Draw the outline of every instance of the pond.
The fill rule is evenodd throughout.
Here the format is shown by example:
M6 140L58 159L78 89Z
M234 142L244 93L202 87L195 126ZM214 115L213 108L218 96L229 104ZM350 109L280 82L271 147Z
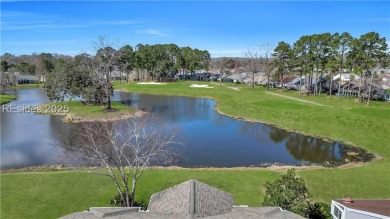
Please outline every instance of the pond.
M185 167L225 167L262 166L272 164L297 165L343 160L342 151L346 146L337 142L330 142L317 138L305 136L260 123L249 122L222 115L215 111L216 102L210 99L173 96L162 96L119 92L114 94L114 99L135 107L147 110L158 114L163 121L174 124L180 128L185 149L180 159L175 165ZM62 134L74 124L62 123L61 118L47 115L38 115L28 112L18 113L5 111L3 104L1 114L1 169L8 168L61 163L61 157L69 152L59 143ZM32 89L16 89L18 99L8 104L15 107L33 106L49 102L42 88Z

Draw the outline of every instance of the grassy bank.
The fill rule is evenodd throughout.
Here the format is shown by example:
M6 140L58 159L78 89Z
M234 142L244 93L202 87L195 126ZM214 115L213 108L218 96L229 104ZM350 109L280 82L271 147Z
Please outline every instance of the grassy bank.
M77 211L84 211L93 206L109 206L108 201L115 192L112 182L105 176L87 173L80 170L73 170L69 171L32 172L10 173L1 173L1 218L56 218ZM136 196L136 202L147 204L152 194L192 178L196 179L231 193L237 205L261 206L264 196L264 182L269 181L274 181L282 172L263 169L201 169L154 169L145 171L139 181ZM312 201L319 201L329 204L331 199L346 196L351 196L355 198L365 198L369 197L382 198L388 198L388 186L390 182L388 178L383 180L383 176L379 167L373 170L368 166L358 168L346 169L332 169L298 170L297 174L304 178L313 197ZM369 175L371 183L361 180L361 175Z
M109 181L108 177L94 174L89 174L79 171L60 171L56 172L7 173L1 173L1 218L56 218L73 212L86 210L93 206L108 206L108 200L115 192L112 182ZM138 202L148 203L151 195L154 193L187 180L193 178L217 187L233 194L237 204L248 204L251 206L260 206L264 195L263 186L266 180L275 180L279 173L262 170L177 170L160 170L147 170L141 178L136 196Z
M2 105L12 101L16 99L16 96L14 95L8 95L0 94L0 105Z
M64 116L64 121L71 122L88 121L105 120L122 118L134 115L134 109L122 103L118 102L112 102L112 107L116 110L113 112L104 112L105 106L101 105L89 104L86 105L79 101L66 101L62 102L57 102L45 104L38 106L37 109L40 113L57 115Z

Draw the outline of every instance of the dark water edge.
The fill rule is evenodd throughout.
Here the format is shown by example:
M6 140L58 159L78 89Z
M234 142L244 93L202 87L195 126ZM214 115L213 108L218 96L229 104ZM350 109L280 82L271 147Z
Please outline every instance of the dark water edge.
M366 163L374 160L380 158L375 155L367 151L367 150L357 146L353 146L343 142L344 147L340 148L341 159L337 161L331 161L315 162L311 163L309 162L299 164L301 165L294 165L298 167L311 166L336 167L344 165L350 163ZM222 115L229 117L233 119L245 121L245 122L258 123L280 129L290 133L302 135L307 137L318 138L330 143L338 143L330 139L308 133L296 131L294 130L283 128L273 124L250 120L246 119L242 117L236 117L222 112L215 108L216 111ZM280 163L263 163L259 166L250 166L253 167L265 167L278 166L282 167L285 166L289 166L291 165Z

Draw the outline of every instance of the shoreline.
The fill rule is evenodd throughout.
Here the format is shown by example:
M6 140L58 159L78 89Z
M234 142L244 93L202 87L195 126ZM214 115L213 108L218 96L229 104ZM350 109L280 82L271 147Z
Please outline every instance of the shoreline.
M289 169L302 170L317 170L336 169L333 167L328 167L320 165L313 165L303 165L299 166L289 165L274 165L259 167L247 167L243 166L239 167L198 167L190 168L192 167L169 166L151 166L144 169L147 170L179 170L202 171L206 170L209 171L221 171L219 170L228 171L253 171L258 170L281 171L285 171ZM105 167L76 166L66 166L62 164L52 165L42 165L21 167L6 169L0 169L0 173L17 173L40 172L44 172L67 171L84 171L88 169L105 169ZM348 169L358 167L365 166L369 164L368 162L351 162L335 167L342 169Z
M0 105L3 105L11 102L17 99L17 96L12 94L0 94L1 95L0 98Z
M82 117L76 116L71 113L61 114L63 113L53 114L49 113L50 115L59 116L63 116L63 122L75 123L84 122L109 122L118 121L124 119L128 119L136 117L140 117L146 114L146 112L139 110L134 111L136 112L128 112L128 114L122 114L116 117ZM114 113L115 115L115 112L111 112Z

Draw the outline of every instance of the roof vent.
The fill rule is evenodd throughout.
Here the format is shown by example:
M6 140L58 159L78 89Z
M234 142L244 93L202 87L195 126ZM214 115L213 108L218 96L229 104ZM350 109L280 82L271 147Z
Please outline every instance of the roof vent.
M348 204L353 203L353 202L352 198L348 197L344 197L343 200L343 202Z

